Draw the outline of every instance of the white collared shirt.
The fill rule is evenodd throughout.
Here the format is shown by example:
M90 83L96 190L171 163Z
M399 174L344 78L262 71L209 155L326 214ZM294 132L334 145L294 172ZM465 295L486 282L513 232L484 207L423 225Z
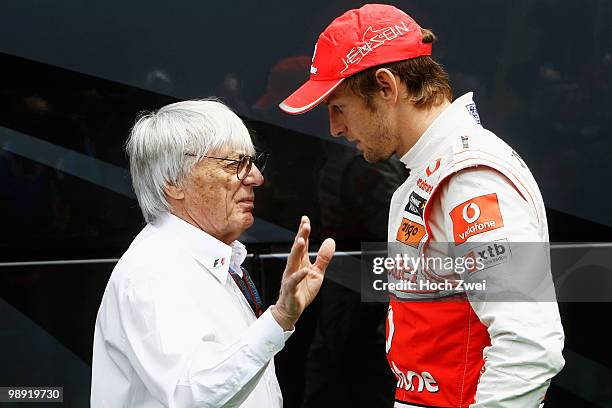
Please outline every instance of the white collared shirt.
M269 408L282 407L282 396L275 374L273 356L282 349L291 332L284 332L268 310L258 319L228 272L229 266L241 275L240 265L246 257L246 248L237 241L228 246L188 223L170 214L164 214L155 224L146 226L135 239L115 267L107 285L98 314L95 327L92 372L91 406L108 408L199 407L216 407Z

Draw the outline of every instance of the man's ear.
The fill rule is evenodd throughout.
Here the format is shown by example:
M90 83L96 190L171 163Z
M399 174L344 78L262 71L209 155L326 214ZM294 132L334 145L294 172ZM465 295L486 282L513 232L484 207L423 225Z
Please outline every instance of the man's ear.
M388 69L384 68L379 68L375 74L376 80L381 89L380 88L379 94L385 102L396 103L399 98L399 84L398 80L394 74Z
M171 198L176 200L180 200L184 199L185 195L183 190L182 187L168 184L166 184L164 188L164 190L167 196Z

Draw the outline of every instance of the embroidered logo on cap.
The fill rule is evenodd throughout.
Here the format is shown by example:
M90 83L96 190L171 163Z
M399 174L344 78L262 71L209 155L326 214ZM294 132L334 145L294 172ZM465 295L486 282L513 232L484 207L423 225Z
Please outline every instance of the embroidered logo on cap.
M375 31L371 26L367 28L362 37L362 41L363 45L353 47L342 60L344 67L341 72L342 74L348 69L350 65L357 64L366 56L387 41L393 40L410 32L410 30L406 25L402 20L401 24L395 24ZM367 39L368 33L371 33Z
M310 72L313 76L314 75L317 73L317 69L314 65L314 60L316 55L317 49L317 45L315 42L315 46L311 62Z

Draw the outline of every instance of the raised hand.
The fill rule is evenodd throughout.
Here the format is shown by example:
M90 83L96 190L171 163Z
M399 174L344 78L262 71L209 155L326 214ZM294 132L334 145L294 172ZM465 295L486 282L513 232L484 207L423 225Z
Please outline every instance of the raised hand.
M308 254L309 236L311 229L310 222L307 216L303 216L288 258L286 267L282 277L279 298L271 311L275 319L284 330L291 330L306 307L313 301L320 289L326 269L335 253L335 243L333 239L329 238L324 241L319 250L314 264L310 262Z

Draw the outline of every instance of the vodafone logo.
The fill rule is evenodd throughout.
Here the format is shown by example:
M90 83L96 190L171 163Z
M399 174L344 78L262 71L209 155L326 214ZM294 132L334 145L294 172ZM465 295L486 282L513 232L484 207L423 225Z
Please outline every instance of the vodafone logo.
M496 193L485 195L473 198L460 204L451 210L450 215L452 221L454 239L456 246L465 242L471 237L489 231L503 227L504 225Z
M462 233L458 234L461 241L464 242L471 236L494 229L498 228L497 224L494 219L489 221L486 221L482 223L476 223L470 226Z
M408 370L404 372L396 366L395 362L391 360L391 368L398 381L396 385L397 388L404 389L405 391L421 393L424 391L431 393L435 393L439 392L439 385L431 373L424 371L420 373L415 371Z
M464 206L462 213L463 219L468 223L472 223L480 217L481 213L480 207L475 203L471 202ZM471 216L469 215L470 211L473 215Z

